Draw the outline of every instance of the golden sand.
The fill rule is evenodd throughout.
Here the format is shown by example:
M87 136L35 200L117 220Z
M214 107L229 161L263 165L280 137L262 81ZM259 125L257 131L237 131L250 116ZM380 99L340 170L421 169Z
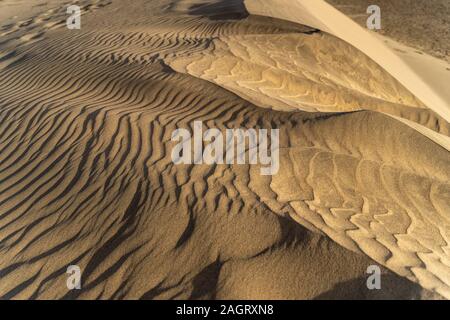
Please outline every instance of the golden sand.
M34 8L27 17L22 14L29 3L0 1L0 9L9 8L0 30L0 299L429 299L450 298L450 109L449 90L443 85L450 75L447 49L432 51L423 38L412 40L389 29L381 36L365 30L351 19L353 14L342 9L343 1L301 0L190 1L161 0L147 1L83 0L75 2L83 9L81 30L66 29L66 2L33 0ZM175 165L171 158L171 133L178 128L191 128L194 121L202 121L206 128L280 128L280 171L274 176L261 176L259 165ZM376 264L382 268L382 290L367 290L367 267ZM67 290L67 266L78 265L82 271L82 290ZM414 54L413 47L428 48L428 53ZM330 20L321 16L320 6L326 6ZM344 21L339 29L327 21ZM364 43L354 40L364 36Z

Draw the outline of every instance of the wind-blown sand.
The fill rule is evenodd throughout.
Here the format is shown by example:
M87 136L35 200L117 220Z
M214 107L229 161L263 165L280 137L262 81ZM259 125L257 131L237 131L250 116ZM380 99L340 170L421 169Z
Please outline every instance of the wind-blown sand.
M184 1L166 0L144 1L77 1L83 11L81 31L64 28L68 2L46 3L30 17L10 17L0 30L0 298L5 299L140 299L429 299L450 298L450 211L449 102L447 92L426 79L434 77L449 62L442 50L432 58L423 53L419 59L394 54L396 46L415 46L415 42L399 44L394 36L388 45L372 33L357 29L367 35L366 48L382 46L382 51L370 54L352 41L354 29L334 30L312 12L296 12L296 7L270 5L269 1ZM280 170L275 176L261 176L259 165L173 165L171 134L176 128L192 128L193 121L201 119L208 128L280 128ZM66 267L75 264L82 269L82 290L68 291ZM367 290L367 266L380 264L382 272L382 290ZM337 20L345 18L349 26L359 26L340 12L330 11ZM11 1L5 0L0 5L13 11ZM313 2L289 0L300 7ZM425 77L423 59L431 61ZM288 11L295 19L283 16Z

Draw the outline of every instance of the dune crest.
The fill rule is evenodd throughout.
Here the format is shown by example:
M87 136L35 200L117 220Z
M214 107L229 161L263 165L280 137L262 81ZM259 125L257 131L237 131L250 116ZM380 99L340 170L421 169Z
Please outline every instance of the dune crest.
M423 135L424 127L438 140L449 133L447 120L406 86L345 41L310 27L272 17L250 15L240 1L182 1L165 0L101 1L81 1L86 8L81 30L73 31L43 25L37 13L29 27L8 33L9 40L1 45L0 98L0 299L237 299L391 299L450 298L450 151ZM173 164L171 133L180 128L191 131L196 120L202 122L205 129L280 129L280 167L276 176L261 175L261 164ZM366 285L368 265L381 265L383 289L370 291ZM82 272L81 290L67 290L67 266L77 264ZM44 34L29 41L20 40L26 32ZM54 7L57 20L65 7Z
M379 64L419 98L424 103L447 121L450 122L450 92L439 84L450 82L450 73L444 72L437 74L427 69L416 69L416 64L408 63L382 42L341 13L323 0L244 0L245 6L250 13L258 15L270 16L303 24L320 29L336 36L354 46ZM443 68L438 66L439 71Z
M287 111L301 110L311 112L346 112L364 110L373 110L405 118L418 123L446 136L450 133L449 123L424 105L412 94L382 68L348 44L324 33L307 33L302 34L296 33L273 35L268 34L227 36L213 41L214 49L178 56L164 60L175 70L207 80L223 87L260 106L271 109ZM335 53L334 57L323 54L329 50Z

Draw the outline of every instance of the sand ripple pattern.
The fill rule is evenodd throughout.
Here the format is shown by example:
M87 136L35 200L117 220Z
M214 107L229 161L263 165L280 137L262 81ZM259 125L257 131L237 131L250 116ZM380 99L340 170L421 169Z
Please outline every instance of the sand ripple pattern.
M240 35L221 38L213 41L214 50L191 53L184 57L179 57L169 64L175 69L215 83L263 107L287 111L302 110L312 112L345 112L361 110L372 110L398 116L414 122L447 136L450 132L450 124L424 105L395 79L369 58L348 44L329 35L319 32L306 32L302 34L295 33L272 35Z
M335 61L313 60L312 46L334 41L327 36L296 26L278 25L259 17L225 21L161 12L171 8L169 1L160 7L143 0L139 12L114 2L83 22L87 29L69 36L64 29L49 31L47 39L18 48L16 59L0 71L0 298L20 298L249 298L267 298L268 291L286 298L292 282L285 274L315 273L300 264L320 257L306 248L322 248L326 264L311 262L310 269L332 274L340 272L338 282L350 281L352 273L335 264L339 254L345 269L363 271L369 260L335 245L329 238L347 249L364 254L398 274L444 296L450 298L450 159L448 151L404 124L377 111L398 112L447 135L449 129L392 79L385 82L376 80L364 89L348 78L338 78ZM258 165L174 165L170 159L172 130L191 127L196 119L211 128L281 128L280 172L273 177L261 176ZM65 271L69 264L79 264L83 271L83 290L67 292ZM99 20L104 24L116 9L136 16L98 31L94 27ZM289 59L280 59L275 48L291 42L299 44L286 54ZM364 60L361 76L379 75L380 71ZM263 104L254 93L243 99L239 86L264 94ZM312 286L308 298L333 288ZM246 283L256 271L264 281ZM229 61L220 67L214 65L214 58ZM242 70L258 70L246 79ZM290 59L289 55L301 54L306 60ZM314 233L291 224L294 220ZM337 53L343 44L334 38ZM288 73L288 84L279 82ZM258 56L253 63L246 56ZM283 271L273 275L273 267Z

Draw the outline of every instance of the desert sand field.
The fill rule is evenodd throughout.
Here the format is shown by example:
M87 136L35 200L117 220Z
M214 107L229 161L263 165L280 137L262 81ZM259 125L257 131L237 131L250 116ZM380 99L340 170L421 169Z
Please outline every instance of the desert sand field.
M377 0L382 12L382 30L370 31L366 27L368 0L0 0L0 299L450 299L450 1ZM279 168L273 175L262 175L262 163L173 163L174 133L178 128L194 132L194 122L202 121L203 130L279 130ZM81 7L81 29L69 29L66 24L70 4ZM368 266L381 267L381 290L367 288ZM67 288L67 267L77 265L81 271L80 289Z

